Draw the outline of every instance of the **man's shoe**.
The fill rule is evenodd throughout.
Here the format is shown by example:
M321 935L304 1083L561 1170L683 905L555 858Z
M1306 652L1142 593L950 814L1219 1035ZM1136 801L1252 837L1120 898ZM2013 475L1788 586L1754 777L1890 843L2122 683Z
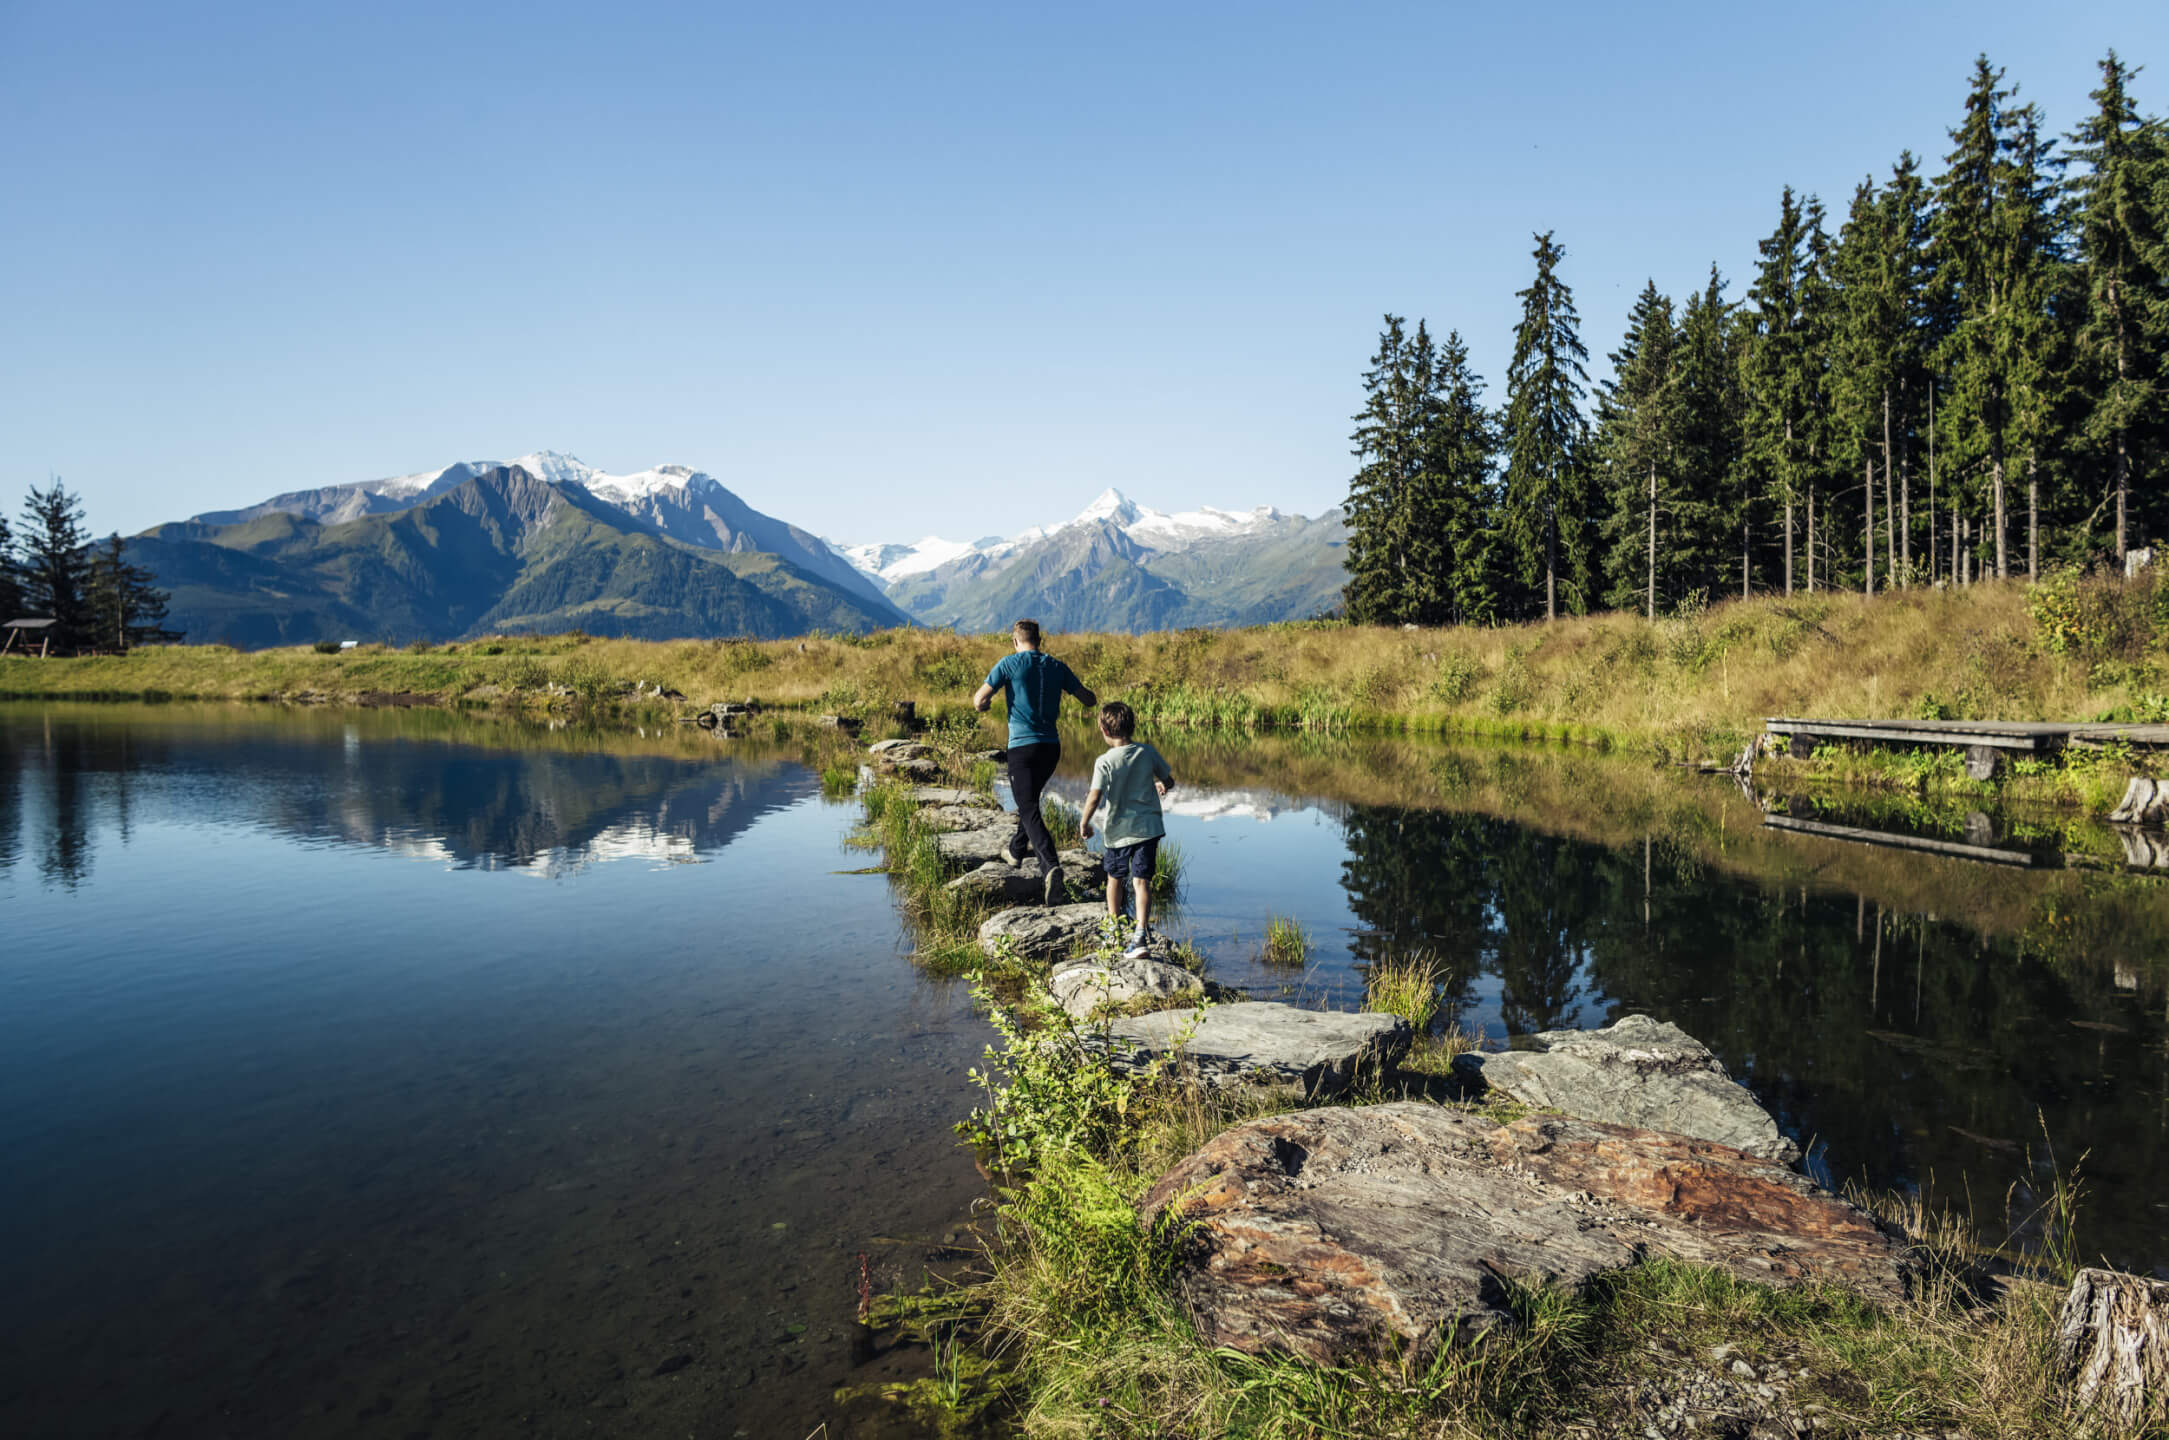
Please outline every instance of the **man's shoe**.
M1006 848L1006 853L1012 865L1021 865L1031 852L1026 839L1021 830L1013 835Z
M1050 907L1066 903L1067 897L1066 878L1063 869L1060 865L1054 865L1047 870L1044 883L1044 903Z

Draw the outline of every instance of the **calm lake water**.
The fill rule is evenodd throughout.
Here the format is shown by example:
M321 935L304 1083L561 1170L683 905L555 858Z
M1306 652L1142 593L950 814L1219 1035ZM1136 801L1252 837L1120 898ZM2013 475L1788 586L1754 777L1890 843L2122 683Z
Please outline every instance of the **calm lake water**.
M908 1357L854 1366L847 1337L862 1252L879 1286L911 1286L967 1222L981 1185L948 1128L972 1101L965 1073L989 1035L959 986L915 973L886 881L843 843L854 819L790 753L688 733L591 735L419 712L330 713L187 707L0 706L0 1433L74 1436L809 1435L877 1434L829 1399ZM2087 1181L2081 1245L2127 1267L2169 1274L2169 882L2125 873L2109 833L2035 817L1808 804L1593 756L1384 742L1167 744L1183 783L1169 826L1188 863L1178 916L1224 982L1312 1003L1355 1004L1365 963L1392 950L1425 949L1458 1016L1495 1038L1647 1010L1703 1038L1805 1144L1823 1178L1969 1199L1984 1233L1999 1239L2054 1159ZM2008 848L2026 864L1989 864L1775 830L1764 809ZM1256 961L1267 914L1300 919L1317 946L1301 974ZM1064 784L1076 788L1090 755L1076 743Z

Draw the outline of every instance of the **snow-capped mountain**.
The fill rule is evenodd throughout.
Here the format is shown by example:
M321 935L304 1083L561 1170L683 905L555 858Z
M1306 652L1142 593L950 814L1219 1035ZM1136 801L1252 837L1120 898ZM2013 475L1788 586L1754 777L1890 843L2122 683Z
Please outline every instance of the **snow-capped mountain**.
M1345 576L1340 553L1346 530L1338 508L1314 519L1285 514L1267 505L1243 513L1207 507L1172 514L1143 506L1111 487L1070 519L1003 538L963 542L931 536L913 543L833 544L836 552L882 586L889 599L926 623L972 630L999 629L1018 613L1030 613L1059 628L1146 629L1173 626L1243 624L1302 617L1335 607Z
M543 450L508 461L460 461L439 470L288 492L251 506L197 515L192 520L214 526L241 524L276 512L300 516L328 525L411 509L501 467L517 468L552 486L577 486L588 495L621 512L640 525L687 544L734 553L773 553L839 589L889 608L882 585L814 534L753 509L709 474L685 466L668 464L625 474L606 472L565 453Z
M1106 524L1146 549L1163 552L1180 551L1200 541L1231 538L1262 532L1287 519L1279 510L1265 505L1243 513L1208 507L1172 514L1141 506L1117 488L1109 487L1073 518L1053 525L1033 527L1011 537L958 542L931 535L913 543L830 544L861 571L888 584L976 555L996 559L1079 527Z

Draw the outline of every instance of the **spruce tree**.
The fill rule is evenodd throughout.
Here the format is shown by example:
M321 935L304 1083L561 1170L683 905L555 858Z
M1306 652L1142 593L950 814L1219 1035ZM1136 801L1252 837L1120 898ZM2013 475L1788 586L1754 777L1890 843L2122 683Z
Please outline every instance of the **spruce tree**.
M1746 462L1757 486L1770 497L1783 515L1783 585L1788 595L1794 590L1794 544L1798 507L1808 493L1817 360L1812 351L1803 301L1810 270L1810 210L1788 185L1782 190L1778 226L1760 243L1757 279L1749 291L1745 343L1741 355L1743 389L1747 400L1745 420Z
M91 553L84 581L85 636L81 645L121 653L136 645L176 642L181 633L165 629L161 624L168 612L169 596L157 587L153 572L126 562L124 540L116 533Z
M1458 331L1451 331L1440 348L1432 372L1421 447L1423 457L1426 560L1437 578L1417 623L1469 623L1495 618L1496 598L1488 578L1494 460L1498 445L1494 421L1481 402L1483 382L1469 366L1467 346Z
M1726 283L1713 263L1704 289L1689 298L1680 318L1676 370L1680 428L1677 496L1673 514L1683 600L1699 591L1706 599L1729 589L1734 535L1747 536L1750 522L1742 494L1744 479L1742 428L1744 408L1735 343L1736 309L1725 297Z
M1612 583L1606 600L1621 609L1640 604L1648 618L1655 619L1659 595L1660 529L1666 531L1664 570L1669 583L1671 572L1669 512L1677 489L1683 425L1678 368L1679 341L1670 299L1659 293L1653 280L1646 283L1629 318L1627 331L1619 349L1609 356L1614 376L1599 387L1596 445L1610 501L1604 527Z
M1518 563L1519 580L1532 591L1541 583L1545 619L1556 619L1562 588L1571 609L1586 609L1588 602L1586 512L1581 472L1585 424L1578 404L1587 391L1586 354L1570 289L1557 272L1565 252L1547 231L1535 237L1536 275L1530 286L1517 294L1524 304L1508 374L1504 434L1506 465L1503 501L1505 535Z
M1378 347L1363 378L1366 400L1351 438L1361 467L1352 479L1348 501L1347 582L1343 592L1347 618L1358 623L1400 623L1414 604L1413 494L1422 465L1420 443L1422 394L1416 374L1416 354L1402 317L1387 314Z
M53 619L52 647L66 651L86 644L84 588L88 562L88 538L83 528L81 502L56 478L45 490L31 489L22 514L23 532L17 541L24 608L33 616Z
M24 617L26 613L20 584L17 557L11 529L5 515L0 513L0 622Z
M2074 185L2079 204L2078 257L2082 267L2086 314L2078 335L2090 405L2084 432L2109 459L2118 557L2130 547L2131 496L2142 483L2135 440L2158 427L2169 363L2169 187L2169 144L2159 123L2149 124L2140 116L2127 88L2136 73L2111 50L2100 63L2101 85L2091 95L2098 109L2072 136L2073 155L2084 167Z

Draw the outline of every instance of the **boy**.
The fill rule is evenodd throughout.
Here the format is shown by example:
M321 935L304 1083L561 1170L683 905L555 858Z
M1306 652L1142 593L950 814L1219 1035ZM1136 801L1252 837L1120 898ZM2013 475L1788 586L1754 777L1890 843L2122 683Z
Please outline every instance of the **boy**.
M1089 840L1093 834L1093 819L1104 799L1108 808L1104 832L1108 913L1120 923L1123 880L1132 885L1137 929L1124 958L1144 958L1150 941L1151 891L1159 840L1165 835L1160 799L1176 785L1168 763L1151 744L1134 741L1135 715L1129 706L1116 700L1101 707L1098 727L1108 749L1096 760L1080 823L1080 835Z

